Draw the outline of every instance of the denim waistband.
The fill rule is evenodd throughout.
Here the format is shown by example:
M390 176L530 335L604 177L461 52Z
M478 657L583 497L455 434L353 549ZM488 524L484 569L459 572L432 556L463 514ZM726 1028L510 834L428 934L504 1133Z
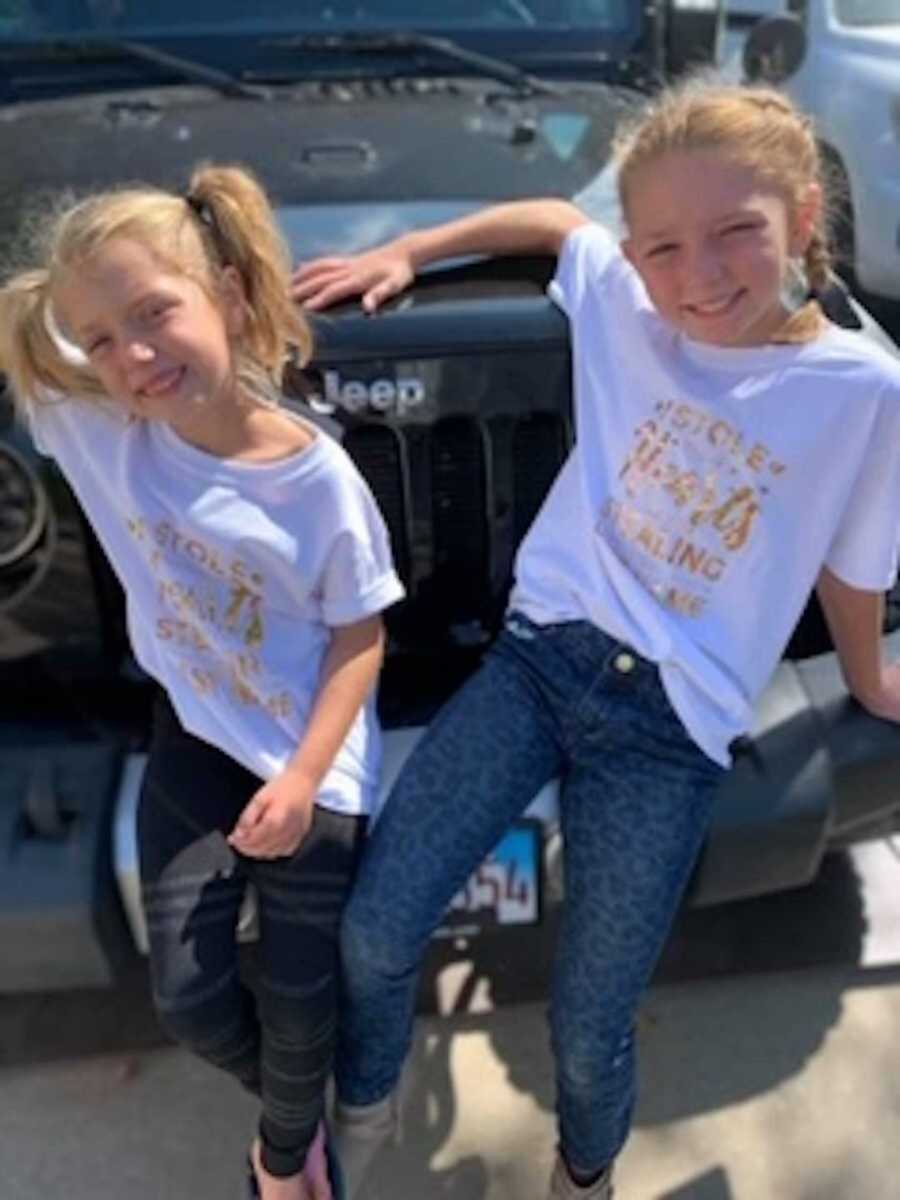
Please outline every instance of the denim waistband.
M630 644L615 637L587 619L575 619L557 622L539 623L518 610L509 610L505 616L504 629L515 637L525 640L547 637L562 645L567 653L584 666L592 664L599 670L612 668L621 673L632 673L636 675L658 674L658 665L643 656Z

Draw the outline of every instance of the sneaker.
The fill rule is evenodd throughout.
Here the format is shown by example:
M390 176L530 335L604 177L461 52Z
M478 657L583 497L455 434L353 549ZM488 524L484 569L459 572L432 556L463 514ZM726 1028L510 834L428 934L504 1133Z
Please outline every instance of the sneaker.
M371 1164L379 1151L390 1141L399 1141L401 1132L399 1089L395 1089L387 1097L370 1105L360 1106L347 1105L337 1100L334 1105L329 1142L337 1162L337 1174L342 1182L344 1200L356 1200L364 1194L362 1189Z
M597 1180L584 1187L577 1185L572 1179L560 1154L558 1153L551 1178L548 1200L613 1200L612 1165L608 1166Z

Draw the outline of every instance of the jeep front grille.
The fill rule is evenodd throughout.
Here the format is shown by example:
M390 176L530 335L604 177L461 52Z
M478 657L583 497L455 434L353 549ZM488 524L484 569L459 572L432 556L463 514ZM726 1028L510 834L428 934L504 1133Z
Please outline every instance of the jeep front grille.
M513 436L512 461L513 466L514 522L514 537L517 545L532 522L568 451L569 439L568 423L557 413L537 412L517 421Z
M477 620L483 616L485 599L490 592L490 531L493 512L493 495L489 484L490 464L490 445L484 427L478 419L462 416L442 418L433 425L430 445L432 486L431 493L434 572L433 578L434 599L443 611L448 624Z
M486 642L502 612L516 549L566 455L569 443L569 425L566 416L549 411L518 417L445 416L428 426L361 423L348 429L343 443L367 480L386 519L397 565L408 591L408 599L388 617L400 645L437 640L472 646Z
M363 471L379 505L390 535L395 563L403 581L409 581L411 560L410 501L410 488L407 443L398 430L388 425L362 424L348 430L344 439L344 446Z

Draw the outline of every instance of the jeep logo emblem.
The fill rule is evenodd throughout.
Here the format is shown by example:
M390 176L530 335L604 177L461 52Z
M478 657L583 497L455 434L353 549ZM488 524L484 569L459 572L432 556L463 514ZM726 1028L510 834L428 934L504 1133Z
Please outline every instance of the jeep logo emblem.
M307 398L311 407L322 414L331 415L339 408L351 413L358 413L369 410L393 416L402 417L420 407L426 400L425 387L421 380L413 377L380 378L367 382L356 380L342 381L337 370L326 370L322 372L323 386L321 391L311 393Z

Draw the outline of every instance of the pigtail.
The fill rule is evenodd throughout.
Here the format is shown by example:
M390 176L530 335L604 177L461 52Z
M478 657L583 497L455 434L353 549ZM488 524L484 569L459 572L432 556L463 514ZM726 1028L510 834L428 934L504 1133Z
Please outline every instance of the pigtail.
M264 192L252 175L243 168L204 166L194 172L187 195L187 203L199 225L212 262L232 266L240 273L247 300L247 327L243 338L245 351L250 360L261 365L272 379L278 384L292 347L303 364L312 354L312 336L309 324L289 295L291 262L289 250L277 227L272 209Z
M824 229L820 226L814 230L807 247L804 259L804 265L810 288L813 293L818 293L826 291L830 284L832 271L832 257Z
M49 272L44 269L35 269L17 274L0 289L0 370L9 378L16 403L22 407L42 399L49 393L84 394L97 391L96 381L79 366L75 358L68 359L51 332L51 317L49 309Z

